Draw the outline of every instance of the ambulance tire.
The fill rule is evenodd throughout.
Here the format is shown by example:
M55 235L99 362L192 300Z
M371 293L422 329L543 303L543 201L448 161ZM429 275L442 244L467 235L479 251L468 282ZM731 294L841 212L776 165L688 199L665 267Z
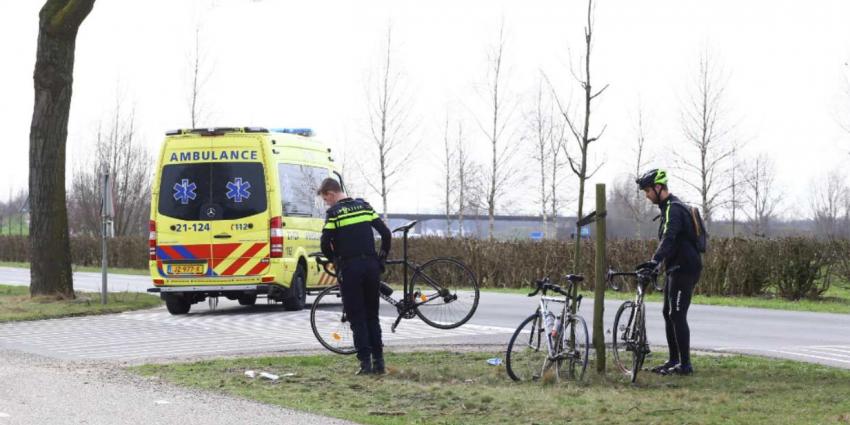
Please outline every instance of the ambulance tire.
M304 309L306 302L306 271L303 264L299 264L293 276L291 284L286 297L283 301L284 308L289 311L298 311Z
M242 295L241 295L237 298L240 305L245 306L251 306L256 304L257 296L257 294L244 294Z
M174 315L178 315L187 314L191 307L191 303L181 295L169 294L165 297L166 307L170 314Z

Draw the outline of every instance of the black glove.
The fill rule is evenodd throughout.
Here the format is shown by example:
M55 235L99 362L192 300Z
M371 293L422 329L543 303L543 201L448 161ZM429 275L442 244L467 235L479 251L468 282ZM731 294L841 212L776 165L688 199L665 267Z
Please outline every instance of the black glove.
M651 260L641 264L636 267L636 270L641 271L658 272L660 265L657 261L653 260Z
M378 256L379 266L379 270L381 274L385 273L386 269L386 263L387 255L386 251L381 250Z

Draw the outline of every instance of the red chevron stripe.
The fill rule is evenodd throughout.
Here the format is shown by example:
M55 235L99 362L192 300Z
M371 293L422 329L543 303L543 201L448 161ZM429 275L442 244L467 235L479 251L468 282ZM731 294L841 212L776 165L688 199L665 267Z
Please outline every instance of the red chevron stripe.
M269 264L265 258L264 260L266 261L261 260L258 264L247 273L247 275L257 275L261 273L263 271L268 268Z
M212 265L214 269L216 267L220 264L232 253L243 244L237 243L233 243L231 244L215 244L211 245L213 257Z
M232 275L238 271L242 266L250 260L252 256L258 252L264 247L266 246L266 243L256 243L248 250L236 261L228 268L221 275Z
M187 250L194 256L199 259L207 259L211 257L211 244L200 244L198 245L184 245L183 247Z
M182 259L183 257L178 251L174 250L171 246L162 245L158 247L160 248L172 259Z

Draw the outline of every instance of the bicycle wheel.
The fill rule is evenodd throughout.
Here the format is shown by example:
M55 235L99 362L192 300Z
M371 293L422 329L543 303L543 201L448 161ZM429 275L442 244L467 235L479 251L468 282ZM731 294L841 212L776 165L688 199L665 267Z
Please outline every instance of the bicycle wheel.
M636 378L643 365L645 357L649 350L646 336L644 310L643 308L638 308L633 327L632 338L635 342L634 346L633 363L631 371L631 381L632 383L636 382Z
M560 379L573 380L581 381L584 377L589 360L589 352L590 342L586 323L582 316L574 315L569 318L563 326L559 346L558 375Z
M540 379L544 372L549 369L548 354L546 339L546 334L539 319L539 314L535 313L524 320L515 331L509 342L506 354L506 369L509 377L515 381L530 381Z
M479 300L479 289L477 281L472 271L460 262L449 258L436 258L425 263L417 269L412 278L410 283L413 290L415 302L415 312L424 322L433 327L444 329L456 328L469 320L476 311Z
M635 309L635 304L631 301L625 301L619 308L615 316L614 325L612 332L612 348L615 365L626 375L631 375L634 364L634 342L632 339L632 328Z
M325 289L317 296L311 308L310 317L311 328L317 340L326 348L335 353L347 355L355 353L352 331L343 309L342 300L338 285Z

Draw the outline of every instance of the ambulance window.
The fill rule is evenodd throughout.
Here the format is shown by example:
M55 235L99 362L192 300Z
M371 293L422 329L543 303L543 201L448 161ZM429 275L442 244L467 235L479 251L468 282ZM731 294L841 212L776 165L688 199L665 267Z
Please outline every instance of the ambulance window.
M238 219L265 212L267 208L265 178L262 164L257 162L220 162L212 163L212 203L221 206L223 210L221 219L227 220Z
M267 205L264 171L261 163L236 163L218 162L212 163L174 164L163 167L159 193L158 209L160 214L181 220L194 221L226 220L243 218L266 211ZM211 206L218 212L215 219L201 213Z
M279 164L279 175L282 206L285 216L315 217L322 218L325 208L320 197L316 193L322 181L329 176L329 171L325 168L291 164Z
M210 196L210 163L194 163L192 164L180 164L166 165L162 171L159 192L158 209L160 214L182 220L200 220L200 207L209 202Z

